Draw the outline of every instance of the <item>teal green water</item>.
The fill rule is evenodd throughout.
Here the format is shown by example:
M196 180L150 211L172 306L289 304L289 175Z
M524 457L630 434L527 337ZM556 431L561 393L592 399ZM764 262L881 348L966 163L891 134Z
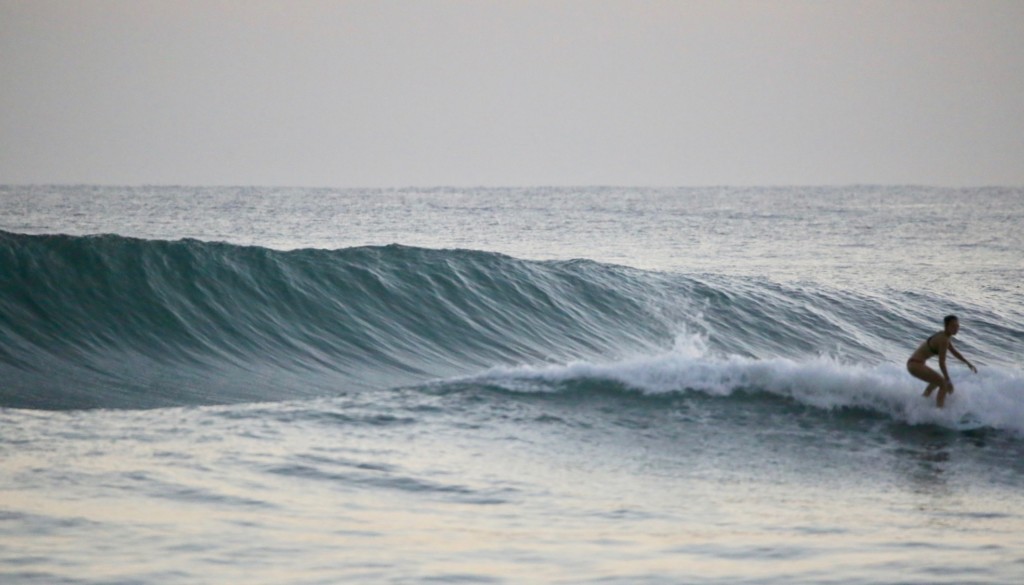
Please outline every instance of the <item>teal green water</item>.
M549 189L364 191L164 188L2 187L0 193L0 574L5 583L385 582L1011 583L1024 576L1020 486L1024 483L1024 379L1021 364L1024 191L1009 189L855 188L805 189ZM962 315L958 346L981 368L978 375L950 365L958 391L940 412L902 368L906 357L949 311ZM981 428L958 432L965 418Z

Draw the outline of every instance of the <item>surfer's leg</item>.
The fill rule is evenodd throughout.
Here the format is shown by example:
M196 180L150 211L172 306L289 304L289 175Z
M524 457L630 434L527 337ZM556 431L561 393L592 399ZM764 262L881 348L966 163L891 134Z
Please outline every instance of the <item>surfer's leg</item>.
M940 388L940 393L937 399L940 405L944 402L946 392L945 387L946 383L943 376L923 363L918 361L908 361L907 365L907 369L910 374L919 379L927 382L928 384L922 395L929 398L936 388Z
M951 382L946 382L940 387L939 392L937 396L937 404L938 408L943 408L945 400L947 394L951 394L953 391L953 386Z

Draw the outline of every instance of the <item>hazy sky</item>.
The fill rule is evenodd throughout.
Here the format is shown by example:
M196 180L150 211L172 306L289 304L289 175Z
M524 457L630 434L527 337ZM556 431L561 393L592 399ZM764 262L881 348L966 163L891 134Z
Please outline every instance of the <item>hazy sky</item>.
M510 1L0 0L0 183L44 183L361 186L700 185L906 183L941 185L1024 185L1024 1L620 1Z

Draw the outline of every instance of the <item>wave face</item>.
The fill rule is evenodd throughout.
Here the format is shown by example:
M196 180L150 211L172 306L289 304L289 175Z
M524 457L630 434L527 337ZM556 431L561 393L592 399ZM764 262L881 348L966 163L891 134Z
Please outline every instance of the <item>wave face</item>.
M112 236L25 235L0 232L0 407L53 409L130 408L284 400L446 381L454 388L485 371L513 380L561 377L601 386L609 382L650 393L698 391L722 396L744 389L780 394L820 407L861 406L864 400L885 411L896 393L915 388L898 366L946 312L968 312L962 347L974 360L999 366L987 379L995 393L1019 392L1019 371L997 362L1024 341L1022 332L1005 327L1005 318L990 309L907 293L880 295L774 283L757 279L650 272L587 261L527 261L481 251L424 249L396 246L284 251L192 240L158 241Z
M524 262L496 254L467 251L439 251L395 246L328 251L318 250L281 251L196 241L152 241L112 236L32 236L2 233L0 239L0 332L5 340L0 355L0 371L6 383L0 393L3 406L43 408L133 407L296 398L356 387L391 386L472 371L493 365L606 354L624 341L639 343L665 334L665 327L647 312L627 271L587 262L545 264Z

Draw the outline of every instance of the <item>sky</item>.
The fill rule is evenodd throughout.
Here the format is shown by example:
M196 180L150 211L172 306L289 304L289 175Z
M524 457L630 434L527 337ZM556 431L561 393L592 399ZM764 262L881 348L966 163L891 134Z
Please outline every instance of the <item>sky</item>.
M607 185L636 186L918 184L943 186L1024 185L1024 2L1019 0L749 1L456 0L386 1L146 0L0 0L0 184L221 185L340 187Z

